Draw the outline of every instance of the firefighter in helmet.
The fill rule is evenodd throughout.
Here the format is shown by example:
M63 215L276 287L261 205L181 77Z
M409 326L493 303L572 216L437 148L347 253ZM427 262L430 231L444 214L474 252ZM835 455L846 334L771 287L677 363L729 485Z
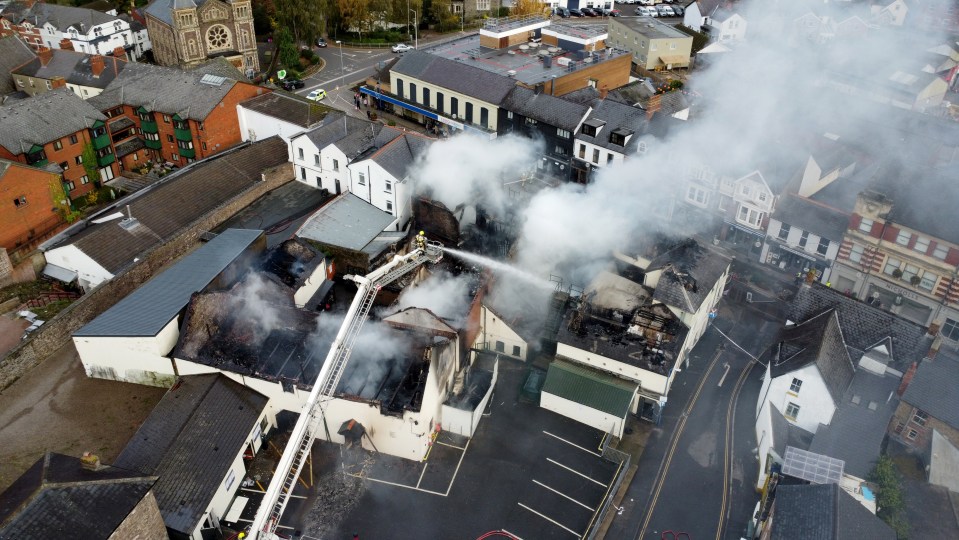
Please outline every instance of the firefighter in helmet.
M425 232L421 230L418 234L414 239L414 249L420 249L425 251L427 246L427 242Z

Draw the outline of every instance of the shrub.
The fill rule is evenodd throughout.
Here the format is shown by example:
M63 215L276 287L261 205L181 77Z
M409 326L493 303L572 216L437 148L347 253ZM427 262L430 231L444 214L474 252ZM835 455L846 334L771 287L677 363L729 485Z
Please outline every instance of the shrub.
M387 123L388 126L392 127L396 126L396 121L392 119L389 119Z
M878 485L877 502L877 516L879 517L894 529L899 540L907 540L909 529L905 516L905 506L898 473L894 461L887 455L881 455L870 475L870 480Z

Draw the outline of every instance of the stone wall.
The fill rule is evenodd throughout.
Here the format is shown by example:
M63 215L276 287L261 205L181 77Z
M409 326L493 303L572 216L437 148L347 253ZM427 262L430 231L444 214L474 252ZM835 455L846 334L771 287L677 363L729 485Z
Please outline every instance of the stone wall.
M151 489L136 507L129 513L125 519L110 536L108 540L126 540L130 539L153 540L166 540L168 536L163 518L152 490Z
M263 172L264 180L219 206L163 244L155 247L143 254L140 262L123 273L97 287L66 308L36 331L33 337L14 349L0 361L0 392L8 387L33 367L40 363L70 340L72 333L115 304L176 260L199 245L199 238L202 233L211 230L266 193L294 180L293 164L285 163Z
M926 459L925 453L930 447L933 430L938 431L953 445L959 448L959 430L958 430L934 417L929 416L924 425L920 425L913 421L916 408L908 403L901 400L889 425L889 434L907 446L916 449ZM917 435L913 438L909 438L909 434L912 429Z

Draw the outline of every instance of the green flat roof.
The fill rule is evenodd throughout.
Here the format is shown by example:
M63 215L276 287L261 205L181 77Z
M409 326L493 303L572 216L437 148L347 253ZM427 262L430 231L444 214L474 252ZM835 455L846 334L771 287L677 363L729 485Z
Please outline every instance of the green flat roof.
M624 417L628 411L638 385L581 365L557 360L550 365L542 391L618 417Z

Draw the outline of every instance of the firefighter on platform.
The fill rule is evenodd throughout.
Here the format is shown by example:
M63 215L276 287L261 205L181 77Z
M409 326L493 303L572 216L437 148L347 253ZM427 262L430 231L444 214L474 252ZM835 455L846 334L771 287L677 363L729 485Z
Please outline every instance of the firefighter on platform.
M422 249L425 253L427 246L427 242L425 232L421 230L415 238L413 243L415 249Z

